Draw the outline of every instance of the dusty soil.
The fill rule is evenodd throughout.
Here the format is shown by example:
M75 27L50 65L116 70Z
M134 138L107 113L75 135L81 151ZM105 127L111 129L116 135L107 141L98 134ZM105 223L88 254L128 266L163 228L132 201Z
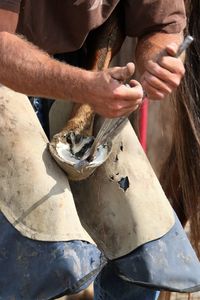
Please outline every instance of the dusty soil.
M173 294L172 298L169 300L200 300L200 293L194 293L193 295L187 296L189 295L177 294Z

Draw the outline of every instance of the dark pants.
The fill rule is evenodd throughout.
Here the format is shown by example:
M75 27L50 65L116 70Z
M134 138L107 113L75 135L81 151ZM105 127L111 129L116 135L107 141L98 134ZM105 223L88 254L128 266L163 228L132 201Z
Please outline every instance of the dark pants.
M103 299L108 300L112 299L119 300L127 299L132 300L156 300L155 292L127 283L116 275L110 268L109 265L101 273L101 269L105 266L106 261L97 247L89 243L80 241L58 242L44 242L32 240L21 235L7 220L1 212L0 215L0 300L44 300L57 298L59 296L77 293L86 288L90 283L94 281L97 275L100 274L95 283L95 300ZM110 295L105 292L103 286L107 279L110 283ZM116 294L116 286L119 290ZM105 289L108 290L108 285Z

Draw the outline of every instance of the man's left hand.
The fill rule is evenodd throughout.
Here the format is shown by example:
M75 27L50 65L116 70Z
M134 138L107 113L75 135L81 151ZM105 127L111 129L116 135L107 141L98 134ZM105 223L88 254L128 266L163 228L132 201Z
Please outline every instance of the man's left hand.
M159 57L159 58L156 62L152 60L148 61L145 66L146 70L141 78L141 83L145 92L150 100L161 100L165 98L175 90L180 84L181 80L185 73L185 70L183 62L181 58L177 58L175 57L178 47L174 42L166 47L166 54Z

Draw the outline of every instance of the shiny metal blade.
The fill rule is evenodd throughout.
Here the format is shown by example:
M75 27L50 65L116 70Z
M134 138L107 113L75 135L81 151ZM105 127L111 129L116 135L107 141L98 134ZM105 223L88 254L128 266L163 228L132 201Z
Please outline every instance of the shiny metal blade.
M119 118L110 119L106 118L104 121L91 147L90 152L88 159L90 162L95 156L95 154L97 150L98 146L104 144L108 139L112 137L112 135L116 130L127 118L128 117L121 117Z

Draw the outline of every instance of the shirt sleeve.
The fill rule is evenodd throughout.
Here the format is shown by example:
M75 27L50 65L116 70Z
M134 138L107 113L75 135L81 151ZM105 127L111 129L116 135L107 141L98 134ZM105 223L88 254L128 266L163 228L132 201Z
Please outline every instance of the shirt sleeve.
M0 0L0 9L3 9L18 13L19 13L20 9L21 0Z
M154 32L177 33L181 32L185 28L186 24L186 17L184 1L182 0L126 0L124 10L125 8L125 27L127 36L137 37Z

